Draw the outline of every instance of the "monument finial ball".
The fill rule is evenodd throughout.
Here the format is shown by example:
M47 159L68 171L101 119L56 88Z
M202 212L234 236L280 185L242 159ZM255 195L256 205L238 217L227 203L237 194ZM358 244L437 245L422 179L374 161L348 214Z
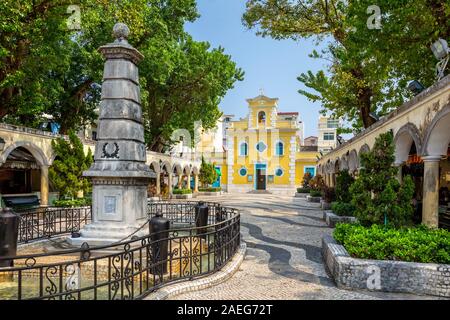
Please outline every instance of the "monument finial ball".
M130 31L127 25L123 23L116 23L113 28L113 37L118 40L127 39L130 33Z

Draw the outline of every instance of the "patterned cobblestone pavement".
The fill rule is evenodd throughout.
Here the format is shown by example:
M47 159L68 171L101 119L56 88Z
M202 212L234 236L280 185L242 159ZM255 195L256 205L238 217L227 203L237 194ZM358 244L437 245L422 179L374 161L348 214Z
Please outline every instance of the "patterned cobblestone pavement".
M230 279L223 283L207 289L178 295L171 298L182 300L211 299L217 300L242 299L256 300L277 299L331 299L335 300L346 299L431 299L427 297L402 294L391 294L363 291L351 291L338 289L325 271L321 255L321 239L323 235L332 233L332 229L328 228L322 220L322 212L317 204L308 203L303 199L284 196L261 194L231 194L213 198L209 197L203 199L211 201L218 201L242 210L241 225L242 240L247 243L247 254L238 272Z

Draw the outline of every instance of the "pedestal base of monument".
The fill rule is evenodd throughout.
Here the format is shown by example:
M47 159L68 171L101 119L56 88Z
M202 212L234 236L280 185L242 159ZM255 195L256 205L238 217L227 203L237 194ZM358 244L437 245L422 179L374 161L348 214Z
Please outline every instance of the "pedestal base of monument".
M133 226L119 226L116 224L95 223L87 225L82 229L80 231L81 237L71 237L66 240L74 247L81 247L82 244L86 242L90 247L108 245L129 240L133 237L142 237L148 235L148 226L141 227L147 222L144 219L141 224Z

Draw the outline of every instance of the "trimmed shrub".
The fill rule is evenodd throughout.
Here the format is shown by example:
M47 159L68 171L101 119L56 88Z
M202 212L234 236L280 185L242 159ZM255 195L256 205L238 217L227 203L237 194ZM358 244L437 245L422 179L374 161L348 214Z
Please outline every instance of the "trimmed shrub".
M355 182L351 185L350 190L352 197L351 203L355 206L355 215L362 224L368 226L375 224L383 224L395 227L399 227L412 225L412 219L413 211L412 200L414 192L414 184L410 176L405 177L402 184L399 183L396 177L398 170L393 164L395 159L394 150L393 135L390 131L379 135L376 139L374 147L371 151L361 155L361 160L362 168Z
M80 139L75 133L74 131L69 131L68 140L61 137L51 141L51 145L56 157L52 165L49 169L49 178L53 186L59 193L59 199L64 200L67 198L75 199L79 191L86 193L90 192L92 188L90 180L83 176L83 172L89 169L93 161L93 157L90 148L86 154L85 154L83 145Z
M207 188L199 188L199 191L202 192L220 192L222 190L221 187L209 187Z
M310 190L310 196L313 197L320 197L322 196L322 192L318 190Z
M92 203L92 199L90 198L78 198L76 199L67 199L57 200L53 201L53 205L57 207L75 207L90 206Z
M309 188L297 188L297 193L305 194L310 193L311 189Z
M340 202L333 202L331 205L331 209L333 212L335 214L339 216L354 216L354 213L355 209L354 205L350 203Z
M190 189L174 189L172 193L175 195L191 194L192 194L192 190Z
M202 161L200 171L199 179L203 186L209 187L212 184L218 179L218 174L213 163L208 163L205 161L203 155L202 157Z
M364 259L389 260L412 262L427 263L450 264L450 232L443 229L429 229L424 226L396 229L375 225L368 227L352 224L338 224L333 235L337 242L343 245L348 252L352 257Z

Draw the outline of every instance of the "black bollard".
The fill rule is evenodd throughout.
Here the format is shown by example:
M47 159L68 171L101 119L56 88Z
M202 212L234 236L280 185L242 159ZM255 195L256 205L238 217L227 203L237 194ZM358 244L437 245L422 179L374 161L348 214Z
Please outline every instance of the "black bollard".
M162 275L167 273L168 255L168 243L170 224L170 220L163 218L162 212L158 212L150 221L149 225L150 239L152 243L152 249L151 262L158 265L151 269L151 274Z
M203 202L198 202L198 203L195 207L195 215L196 227L198 228L196 232L198 236L206 240L206 238L208 219L209 209L207 205Z
M16 256L17 250L18 234L20 217L16 214L15 214L11 208L0 208L0 258ZM14 260L0 260L0 267L12 267L14 264Z

